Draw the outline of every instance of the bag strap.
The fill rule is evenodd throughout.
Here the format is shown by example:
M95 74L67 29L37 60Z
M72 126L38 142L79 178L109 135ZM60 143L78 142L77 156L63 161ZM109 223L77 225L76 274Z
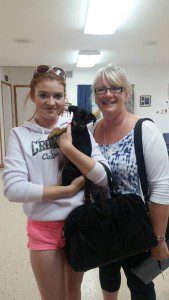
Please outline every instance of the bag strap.
M121 193L121 190L120 192L119 187L117 183L116 179L113 174L111 170L102 162L100 162L103 166L106 172L108 180L109 191L111 195L111 196Z
M84 191L84 202L85 204L95 201L95 200L92 195L96 196L99 191L99 189L103 196L102 198L105 199L105 197L113 197L118 194L122 192L119 191L119 187L111 171L108 167L107 165L100 161L106 172L108 181L108 190L107 188L99 187L88 179L86 179Z
M134 144L136 157L136 161L137 163L139 176L142 190L146 206L148 206L148 202L150 197L148 184L147 177L145 162L144 157L142 139L142 123L147 120L153 122L153 120L149 118L142 118L138 120L134 128Z

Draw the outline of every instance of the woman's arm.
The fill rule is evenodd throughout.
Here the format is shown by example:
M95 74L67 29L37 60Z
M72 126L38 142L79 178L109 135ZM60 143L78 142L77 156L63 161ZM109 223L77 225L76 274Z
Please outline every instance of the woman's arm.
M149 208L149 214L151 222L152 225L155 233L158 239L158 243L157 247L153 248L151 254L152 252L152 257L155 259L162 260L168 257L169 257L169 251L166 242L165 238L165 234L168 222L169 214L169 206L159 204L151 202L150 201Z
M146 169L149 187L150 192L149 213L151 221L155 234L162 237L165 236L166 229L168 221L169 213L169 161L166 146L163 138L159 130L156 125L151 122L145 122L146 124L143 123L143 147ZM169 256L168 248L164 238L160 242L160 237L157 247L152 249L152 254L153 258L158 259L163 259Z

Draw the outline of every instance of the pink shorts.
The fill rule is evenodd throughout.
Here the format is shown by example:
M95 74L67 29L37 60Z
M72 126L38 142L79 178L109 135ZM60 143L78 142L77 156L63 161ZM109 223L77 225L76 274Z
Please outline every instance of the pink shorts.
M64 221L36 221L28 219L27 225L27 229L28 243L27 245L30 250L46 250L61 249L64 247L65 243L64 239L62 236L62 230L64 225Z

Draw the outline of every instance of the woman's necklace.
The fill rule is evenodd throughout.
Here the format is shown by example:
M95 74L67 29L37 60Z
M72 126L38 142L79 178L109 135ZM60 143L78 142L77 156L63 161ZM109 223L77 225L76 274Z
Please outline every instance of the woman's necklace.
M120 132L122 129L126 120L127 116L125 116L122 120L117 130L117 132L114 138L112 139L114 140L110 143L112 144L116 142L119 136ZM106 135L106 127L105 122L103 126L104 132L104 146L108 145L107 144Z

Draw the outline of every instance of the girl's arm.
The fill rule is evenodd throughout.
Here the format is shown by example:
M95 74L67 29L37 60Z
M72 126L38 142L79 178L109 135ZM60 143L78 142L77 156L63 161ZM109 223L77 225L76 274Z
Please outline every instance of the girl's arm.
M70 197L77 193L78 191L82 189L85 183L84 175L79 177L73 180L71 184L67 186L43 186L43 192L42 201L48 201L55 200L65 197Z
M69 124L67 128L67 131L60 136L57 141L59 146L61 150L68 159L80 170L82 174L95 183L102 186L106 186L107 184L107 176L103 166L98 162L101 161L107 165L107 163L105 159L98 149L97 145L92 136L91 135L92 151L92 157L90 157L83 153L73 146L72 142L71 129L71 125Z
M26 203L27 202L37 202L54 200L59 199L63 197L70 197L77 193L84 185L84 180L83 175L73 181L69 186L45 185L39 183L34 183L30 181L27 163L25 159L24 152L22 148L22 144L17 134L17 132L15 129L11 131L8 144L7 156L5 158L5 166L3 174L4 188L4 194L8 199L9 201L14 202ZM36 165L35 168L36 171Z

